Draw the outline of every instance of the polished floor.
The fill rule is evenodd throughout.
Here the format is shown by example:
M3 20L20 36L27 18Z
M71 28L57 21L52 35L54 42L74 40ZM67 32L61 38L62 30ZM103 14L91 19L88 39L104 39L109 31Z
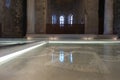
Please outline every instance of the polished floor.
M0 65L0 80L120 80L120 44L81 44L77 45L65 44L48 44L43 47L40 47L26 53L2 65Z

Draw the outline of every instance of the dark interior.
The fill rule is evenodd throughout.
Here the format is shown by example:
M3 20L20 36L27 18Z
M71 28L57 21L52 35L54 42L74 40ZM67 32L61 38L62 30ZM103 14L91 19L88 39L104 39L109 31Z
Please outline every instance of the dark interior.
M104 12L105 4L105 0L99 0L99 34L103 34L104 26Z
M77 0L56 0L52 1L54 0L49 0L48 3L48 18L50 18L47 23L46 26L46 33L49 34L84 34L84 25L83 20L85 20L78 15L83 15L83 7L79 5L83 4L81 2L83 1ZM64 15L65 19L64 24L65 25L61 27L60 24L59 19L61 15ZM74 17L72 26L71 24L68 24L68 18L69 14L72 14ZM52 24L51 19L53 18L51 17L53 14L56 15L57 19L56 17L57 21L56 19L56 24Z

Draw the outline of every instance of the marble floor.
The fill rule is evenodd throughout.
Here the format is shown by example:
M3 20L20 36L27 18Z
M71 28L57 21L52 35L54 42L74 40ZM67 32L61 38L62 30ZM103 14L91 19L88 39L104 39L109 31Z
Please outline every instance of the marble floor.
M37 48L22 55L2 65L0 65L0 80L120 80L120 44L84 44L74 45L66 44L68 45L62 44L47 44L46 46Z

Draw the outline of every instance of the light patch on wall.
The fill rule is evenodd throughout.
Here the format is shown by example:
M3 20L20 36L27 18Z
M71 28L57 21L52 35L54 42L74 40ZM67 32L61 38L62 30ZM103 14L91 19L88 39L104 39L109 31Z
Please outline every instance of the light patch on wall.
M52 24L56 24L57 22L56 15L52 15Z

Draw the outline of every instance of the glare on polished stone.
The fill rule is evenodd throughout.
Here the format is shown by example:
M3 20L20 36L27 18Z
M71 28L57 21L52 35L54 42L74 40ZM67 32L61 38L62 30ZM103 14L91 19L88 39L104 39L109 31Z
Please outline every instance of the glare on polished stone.
M24 54L0 66L0 80L120 80L120 44L81 44L77 45L61 44L57 45L59 44L50 45L52 44L47 44L46 46L37 48L33 50L28 52L30 54Z

